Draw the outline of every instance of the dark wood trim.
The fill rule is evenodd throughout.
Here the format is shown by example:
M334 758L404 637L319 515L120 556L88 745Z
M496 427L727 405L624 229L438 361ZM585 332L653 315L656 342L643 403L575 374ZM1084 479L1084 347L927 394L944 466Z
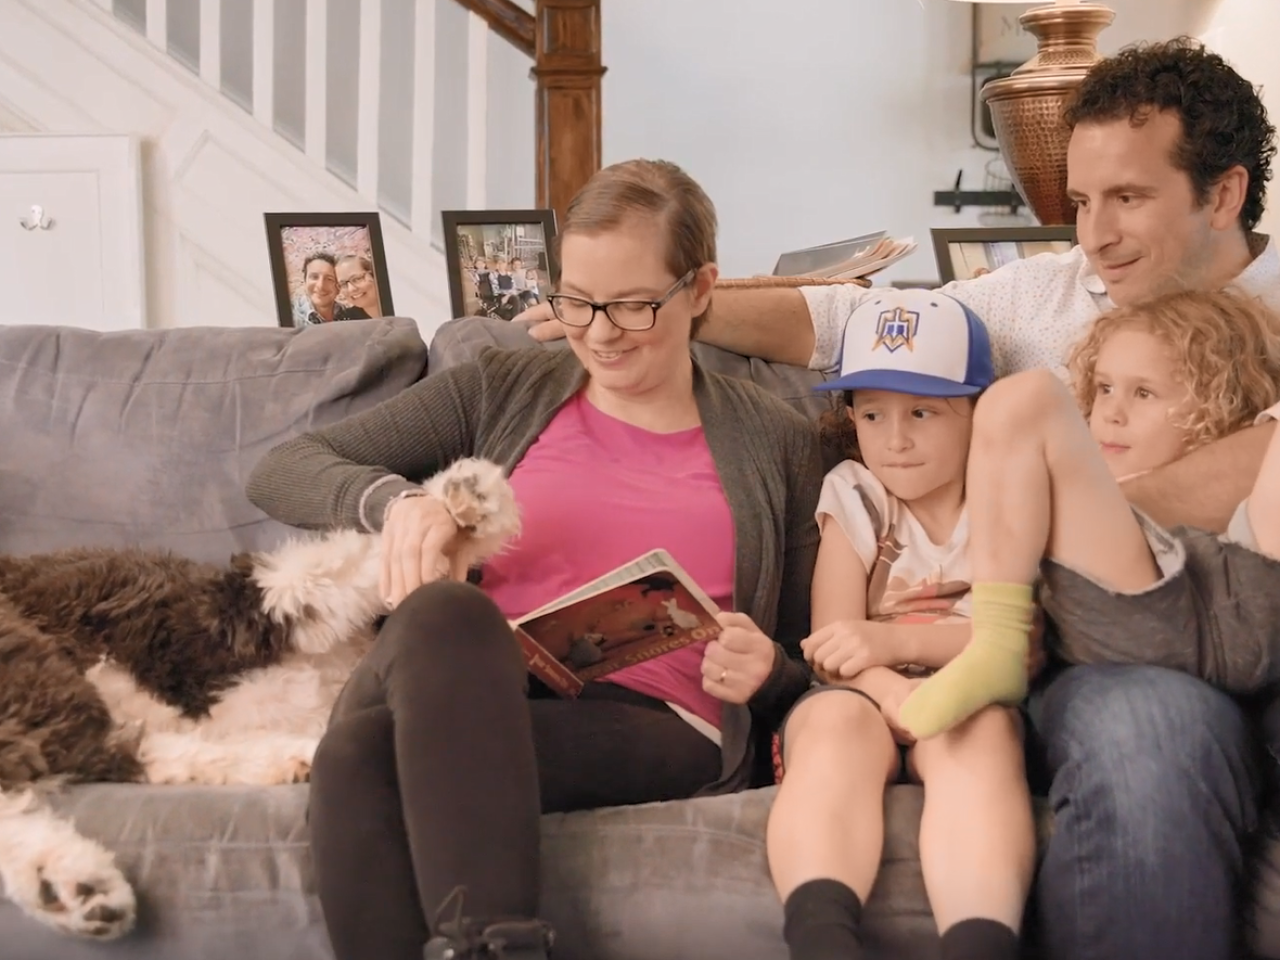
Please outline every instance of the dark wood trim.
M536 202L539 207L554 209L561 223L570 200L601 166L602 146L602 120L601 79L607 69L601 63L600 0L535 0L536 41L535 65L531 73L536 82Z
M531 59L535 57L535 18L510 0L457 0L461 5L484 19L492 30Z

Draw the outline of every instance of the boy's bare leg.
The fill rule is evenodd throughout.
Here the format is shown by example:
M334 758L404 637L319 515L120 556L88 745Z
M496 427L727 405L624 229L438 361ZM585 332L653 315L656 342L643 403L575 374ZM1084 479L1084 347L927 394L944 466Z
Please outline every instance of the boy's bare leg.
M1033 608L1031 586L1046 555L1115 591L1136 592L1154 583L1159 574L1141 527L1106 464L1068 388L1052 372L1035 370L1000 380L989 389L976 407L966 485L971 530L970 553L974 581L973 602L974 636L966 650L908 698L901 711L902 723L919 739L935 736L989 704L1019 702L1026 694L1026 661Z
M1275 559L1280 559L1280 428L1272 434L1246 507L1249 521L1259 551Z
M873 702L846 690L833 689L806 699L787 720L784 741L784 776L770 814L767 831L767 847L770 870L786 913L785 935L793 957L828 956L858 956L857 922L879 869L883 848L885 783L898 769L898 751L885 722Z
M916 744L911 755L912 766L925 785L926 797L920 832L920 852L926 890L945 948L949 932L964 922L969 936L986 938L985 957L1016 956L1023 913L1034 870L1036 844L1031 800L1025 774L1020 724L1012 710L990 706L941 736Z

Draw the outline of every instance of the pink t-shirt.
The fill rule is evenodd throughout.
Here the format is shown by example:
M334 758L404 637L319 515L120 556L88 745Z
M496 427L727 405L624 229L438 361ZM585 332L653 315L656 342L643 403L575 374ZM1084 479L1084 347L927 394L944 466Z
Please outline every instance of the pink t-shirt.
M701 426L665 435L642 429L600 412L580 393L562 407L515 468L510 479L523 516L521 536L485 567L482 587L508 618L514 619L653 549L666 548L722 609L731 609L735 550L733 520ZM721 719L721 703L702 689L701 662L705 643L698 643L610 674L607 680L681 707L718 727Z

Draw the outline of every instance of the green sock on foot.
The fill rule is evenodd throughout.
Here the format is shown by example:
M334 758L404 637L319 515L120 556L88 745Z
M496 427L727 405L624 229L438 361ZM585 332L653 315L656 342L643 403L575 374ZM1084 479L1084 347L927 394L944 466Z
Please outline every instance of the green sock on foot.
M972 592L972 638L964 650L946 666L919 686L903 703L899 713L900 722L916 739L925 739L950 729L988 705L999 703L1017 703L1026 695L1029 640L1035 608L1031 586L1021 584L994 583L975 583Z

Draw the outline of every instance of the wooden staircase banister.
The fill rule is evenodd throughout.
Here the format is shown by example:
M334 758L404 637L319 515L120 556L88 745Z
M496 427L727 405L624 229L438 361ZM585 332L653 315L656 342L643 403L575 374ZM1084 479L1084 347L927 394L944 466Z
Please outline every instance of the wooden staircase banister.
M492 30L535 61L531 73L536 85L536 204L541 208L553 208L561 222L571 198L602 165L602 118L601 81L606 70L601 61L601 0L535 0L535 13L531 15L510 0L457 0L463 7L483 18Z
M536 0L536 62L531 72L536 81L536 194L538 206L553 208L561 224L571 199L602 165L602 78L606 70L601 61L601 35L600 0Z
M536 18L510 0L458 0L460 5L484 19L492 30L531 59L536 58L535 35Z

